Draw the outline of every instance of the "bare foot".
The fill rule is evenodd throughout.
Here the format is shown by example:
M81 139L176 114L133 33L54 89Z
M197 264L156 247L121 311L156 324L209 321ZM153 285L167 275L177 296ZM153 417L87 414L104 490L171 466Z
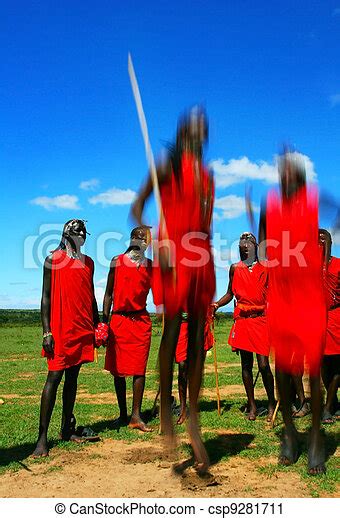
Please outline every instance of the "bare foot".
M186 408L182 410L179 417L177 421L177 425L181 425L182 424L186 421L187 417L187 410Z
M268 408L267 422L270 423L272 422L270 421L272 421L275 410L275 405L273 406L269 405Z
M143 432L152 432L153 430L152 428L148 427L147 426L141 418L131 418L129 425L128 423L128 428L133 429L137 429Z
M302 418L311 413L311 411L310 404L305 400L301 406L297 411L293 413L293 418Z
M319 431L317 433L313 433L310 437L310 441L308 453L308 474L312 476L318 475L326 473L326 469L325 462L326 458L324 445L322 437Z
M257 410L255 406L254 408L250 408L249 413L247 415L247 419L250 421L255 421L256 419L257 414Z
M39 458L43 458L48 456L49 454L48 448L46 442L42 441L43 442L38 442L36 447L34 451L31 455L30 457L34 459Z
M279 458L279 464L285 466L289 466L297 462L299 454L298 447L298 436L296 430L292 430L292 431L288 433L286 429L283 434L281 446L281 450Z
M334 424L335 422L335 420L331 414L327 409L324 409L321 422L323 423L321 424Z

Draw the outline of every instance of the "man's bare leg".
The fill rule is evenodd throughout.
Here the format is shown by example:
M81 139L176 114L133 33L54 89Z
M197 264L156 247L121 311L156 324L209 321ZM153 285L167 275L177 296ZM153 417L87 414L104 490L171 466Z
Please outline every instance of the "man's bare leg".
M320 429L321 411L322 405L321 403L322 399L321 397L320 376L311 376L310 379L312 413L312 427L310 435L308 454L308 473L311 475L318 475L326 472L325 462L326 456Z
M51 417L55 403L57 391L59 385L63 375L64 371L49 371L45 385L41 396L40 419L38 441L35 449L32 455L35 458L48 456L48 451L47 434Z
M114 425L126 426L128 422L127 412L126 393L126 382L125 377L114 376L114 382L116 394L120 412L120 414L118 418L114 420Z
M167 446L171 449L175 447L175 437L172 419L171 402L173 375L173 363L181 325L182 316L181 312L172 318L165 315L164 328L163 335L161 341L159 354L160 368L160 406L161 430L165 435Z
M269 360L267 356L257 354L257 358L259 370L261 374L264 386L267 394L268 400L268 411L267 422L271 422L275 409L276 403L275 399L274 384L274 380L272 372L270 367Z
M180 404L180 414L176 424L180 425L184 423L187 417L187 405L186 407L187 401L187 361L183 361L178 364L178 388Z
M299 401L300 405L299 404L299 408L295 413L294 411L293 417L298 418L303 417L309 414L310 412L310 408L307 402L305 396L305 394L302 377L303 379L303 373L300 374L292 376L293 383L295 387L295 391Z
M253 353L248 351L240 350L241 362L242 374L242 378L244 386L246 391L247 397L248 403L247 401L248 419L253 422L256 418L257 411L254 394L253 371Z
M337 391L340 384L340 355L328 355L323 357L322 374L322 379L327 392L326 401L323 412L322 422L326 424L334 423L333 413L336 411L337 401Z
M324 409L329 412L328 413L332 415L335 410L334 405L335 400L336 402L337 391L340 385L340 374L335 374L337 375L334 375L331 381L328 386L327 394L326 399L326 403Z
M69 440L71 436L73 431L71 428L71 420L73 413L74 406L76 398L77 386L77 382L80 369L81 365L76 365L76 366L65 369L65 378L63 390L63 411L62 415L61 436L63 440Z
M144 422L141 417L141 409L144 390L145 384L145 376L139 375L141 376L134 376L133 381L133 400L132 413L129 425L127 425L131 428L135 428L144 432L151 432L152 428L148 427Z
M279 463L286 466L293 464L298 460L299 451L298 450L298 437L296 429L293 422L290 395L291 385L290 387L291 376L283 372L276 370L276 379L281 405L281 409L285 427L283 431L283 434L281 446L281 451L279 457Z
M202 440L200 432L198 409L198 401L202 382L204 358L204 319L201 315L197 316L189 315L189 322L188 357L188 376L189 398L189 409L188 430L190 437L193 450L197 465L197 471L201 474L205 474L208 470L210 464L208 455Z

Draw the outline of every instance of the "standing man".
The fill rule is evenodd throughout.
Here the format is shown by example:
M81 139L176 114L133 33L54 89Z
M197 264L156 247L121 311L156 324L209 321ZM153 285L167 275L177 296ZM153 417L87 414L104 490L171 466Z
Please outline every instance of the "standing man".
M153 430L147 427L141 417L141 409L145 383L145 375L151 341L151 320L146 308L146 300L151 287L152 269L152 261L145 257L145 252L150 243L150 229L143 226L132 229L130 245L126 252L112 259L103 304L103 323L110 322L109 341L106 353L105 367L114 377L114 383L120 411L118 423L126 425L128 421L126 397L126 376L133 376L133 406L129 427L138 429L145 433ZM112 314L110 319L111 307Z
M63 409L61 431L61 439L66 440L81 440L75 433L75 426L73 412L77 388L77 380L80 368L83 363L92 362L94 358L94 330L98 322L98 312L93 283L94 264L91 258L82 254L80 250L86 239L87 232L84 221L73 218L64 225L61 241L58 247L45 261L44 268L41 307L41 314L43 330L43 346L42 355L47 358L48 374L41 399L39 435L33 457L44 457L48 455L47 433L52 413L55 404L57 389L65 372L65 380L63 390Z
M271 421L275 408L274 381L269 362L269 354L270 350L266 314L266 296L268 280L267 268L258 262L257 250L258 246L254 235L246 231L240 237L239 245L240 261L231 265L229 272L229 283L227 293L218 301L214 304L215 310L229 303L235 296L236 302L234 313L234 322L229 337L228 343L235 350L240 351L242 370L242 377L248 400L247 408L248 412L248 419L253 422L256 418L257 412L254 394L253 371L253 354L255 353L268 399L268 422Z
M161 424L161 428L171 449L175 448L175 439L171 409L171 396L173 376L173 362L181 324L183 311L188 311L188 370L189 414L188 428L198 472L204 473L208 470L209 460L199 431L198 408L198 399L201 386L204 357L204 324L208 308L215 291L215 275L210 241L211 223L214 194L213 179L203 163L203 148L208 136L208 124L204 111L196 107L182 117L178 125L176 140L165 159L157 168L162 206L162 215L159 232L159 279L158 302L163 303L165 315L164 330L160 347ZM150 176L131 209L137 223L142 224L142 216L145 203L152 192L152 184Z
M325 424L331 424L335 421L333 416L337 411L337 393L340 383L340 259L331 255L332 249L332 239L330 233L324 229L319 229L319 242L322 248L323 254L323 275L326 292L328 315L326 339L322 368L322 378L327 392L326 403L323 411L322 422Z
M286 152L279 162L280 186L280 193L273 191L268 194L266 206L262 210L260 221L260 236L261 258L266 256L268 260L268 323L270 344L275 349L276 377L284 423L281 451L279 462L283 465L291 465L297 461L299 454L298 435L292 419L291 396L291 375L301 374L301 363L305 359L309 368L311 391L312 427L309 440L308 459L308 474L315 475L325 472L325 453L320 431L321 403L320 376L320 367L326 331L326 307L322 282L321 263L318 242L318 200L317 193L311 189L307 189L305 168L295 153Z

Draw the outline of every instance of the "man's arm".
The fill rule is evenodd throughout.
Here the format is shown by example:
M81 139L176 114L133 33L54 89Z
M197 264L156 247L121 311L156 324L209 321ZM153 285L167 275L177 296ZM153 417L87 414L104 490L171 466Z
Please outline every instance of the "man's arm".
M103 305L103 320L104 324L109 322L110 314L111 309L113 300L113 292L115 272L116 262L116 257L114 257L111 262L107 280L106 288L104 296Z
M51 313L51 282L52 260L50 257L47 257L44 264L43 277L43 283L41 303L41 318L43 330L43 334L51 333L44 337L43 338L43 347L46 353L53 354L54 348L54 340L51 331L50 323Z
M215 312L221 307L226 305L230 302L231 302L234 296L232 289L233 278L235 269L235 264L230 265L229 274L229 279L228 288L226 294L223 296L214 304L215 308Z
M147 200L153 191L153 185L150 172L145 183L139 192L136 200L132 205L131 210L131 214L133 218L139 226L143 226L143 221L142 219L144 207ZM171 162L168 157L164 162L157 164L157 176L160 185L164 182L166 178L170 176L171 172Z

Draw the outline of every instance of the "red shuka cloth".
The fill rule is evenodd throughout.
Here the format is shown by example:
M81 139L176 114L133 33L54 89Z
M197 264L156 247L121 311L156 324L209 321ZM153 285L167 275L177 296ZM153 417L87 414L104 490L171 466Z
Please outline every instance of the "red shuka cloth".
M267 201L267 214L266 218L268 270L269 279L268 288L268 303L267 314L270 344L275 350L276 365L281 371L294 374L301 373L301 363L305 357L311 376L318 375L326 332L326 306L322 283L322 271L321 258L318 243L318 198L316 190L310 191L302 188L289 199L283 199L273 190L269 195ZM289 254L295 249L295 256Z
M214 186L212 178L207 170L202 165L198 172L198 179L195 170L195 157L189 153L183 153L177 179L173 171L169 181L160 185L162 205L167 234L161 221L159 233L159 242L165 239L170 239L174 247L171 254L173 270L162 272L159 266L154 268L156 293L155 301L156 305L164 304L165 312L170 315L175 315L186 308L190 312L206 312L212 300L215 290L215 274L210 239L210 230L214 193Z
M324 280L326 289L328 312L327 330L326 337L326 342L324 354L327 355L333 355L340 354L340 284L339 280L340 272L340 258L332 257L324 274Z
M180 332L176 348L175 357L175 362L178 363L183 362L187 360L188 335L188 321L182 321L180 329ZM204 351L206 352L210 350L213 346L214 342L214 337L211 330L211 321L208 317L205 323L204 334Z
M266 306L266 297L268 277L268 273L266 267L257 262L250 270L241 260L235 267L232 285L233 293L236 299L236 306L234 310L234 322L229 335L228 343L234 349L239 349L266 356L269 356L270 349L266 315L253 317L249 316L255 313L265 312Z
M62 370L86 362L92 362L94 358L94 335L93 312L93 260L85 255L83 260L69 258L64 250L56 250L52 255L51 288L51 317L50 321L51 329L54 340L54 353L51 357L42 349L42 356L47 357L48 369L52 371Z
M125 253L117 257L115 272L113 295L113 311L110 322L109 340L106 352L105 369L109 371L115 376L124 376L145 375L146 368L151 342L151 320L146 309L146 300L151 286L152 270L151 260L147 265L137 266ZM123 315L115 312L138 312Z

